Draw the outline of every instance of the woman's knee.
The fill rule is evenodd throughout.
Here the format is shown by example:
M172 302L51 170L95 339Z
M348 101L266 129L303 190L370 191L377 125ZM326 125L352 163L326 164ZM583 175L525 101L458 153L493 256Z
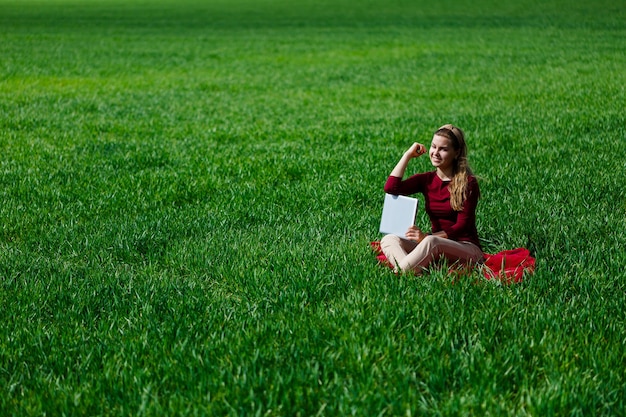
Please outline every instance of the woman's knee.
M382 237L380 244L382 249L383 248L384 248L392 246L400 246L400 237L397 236L392 234L388 234Z
M420 243L423 247L427 248L428 252L430 252L435 248L437 247L439 242L441 238L431 235L427 235L427 236L423 238L420 242Z

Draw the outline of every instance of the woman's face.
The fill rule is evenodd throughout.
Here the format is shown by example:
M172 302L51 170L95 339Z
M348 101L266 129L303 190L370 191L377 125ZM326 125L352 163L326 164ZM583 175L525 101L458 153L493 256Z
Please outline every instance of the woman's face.
M444 136L435 135L432 140L429 152L430 159L433 166L443 171L447 170L453 166L454 161L458 155L458 151L454 149L450 140Z

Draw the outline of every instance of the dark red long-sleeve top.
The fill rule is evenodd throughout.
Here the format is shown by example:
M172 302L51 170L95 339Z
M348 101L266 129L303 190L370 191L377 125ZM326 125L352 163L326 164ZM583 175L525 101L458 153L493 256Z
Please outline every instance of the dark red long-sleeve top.
M450 204L450 194L448 188L450 182L441 180L435 171L425 173L416 174L403 181L401 177L389 176L384 187L384 192L395 195L409 195L417 193L423 193L425 201L425 210L430 219L433 233L445 231L449 239L460 241L467 241L480 246L476 225L476 209L480 195L478 183L475 177L469 175L467 193L462 212L453 210Z

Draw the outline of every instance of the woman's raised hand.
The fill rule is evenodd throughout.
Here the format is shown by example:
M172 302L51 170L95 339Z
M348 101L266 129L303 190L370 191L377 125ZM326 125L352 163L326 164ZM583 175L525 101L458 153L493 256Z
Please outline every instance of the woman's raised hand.
M415 157L418 157L426 153L426 149L424 145L415 142L403 155L399 161L390 174L390 176L393 176L401 178L403 177L407 166L410 160Z
M410 156L411 158L418 157L426 153L426 149L425 146L419 143L415 142L406 152L406 154Z

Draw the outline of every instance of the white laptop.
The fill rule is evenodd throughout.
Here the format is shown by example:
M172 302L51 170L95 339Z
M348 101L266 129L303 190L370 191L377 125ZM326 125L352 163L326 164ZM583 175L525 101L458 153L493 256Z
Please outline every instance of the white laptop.
M383 208L380 226L380 232L384 234L393 234L405 239L405 234L410 226L414 225L418 206L418 199L406 196L402 196L385 194L385 198Z

